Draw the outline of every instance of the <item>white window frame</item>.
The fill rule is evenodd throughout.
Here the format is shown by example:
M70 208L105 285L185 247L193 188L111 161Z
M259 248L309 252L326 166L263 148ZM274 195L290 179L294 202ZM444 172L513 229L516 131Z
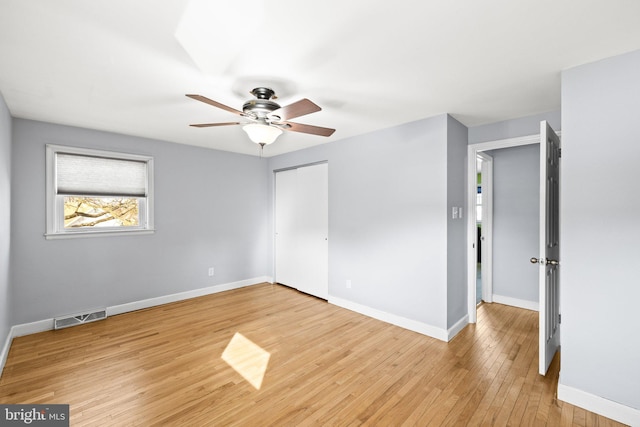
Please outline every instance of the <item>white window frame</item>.
M143 234L154 234L153 195L153 158L150 156L76 147L46 144L46 228L45 239L52 239ZM64 196L56 194L57 183L56 156L59 153L127 160L145 162L147 167L146 186L146 197L139 197L139 226L133 227L107 227L68 229L64 229Z

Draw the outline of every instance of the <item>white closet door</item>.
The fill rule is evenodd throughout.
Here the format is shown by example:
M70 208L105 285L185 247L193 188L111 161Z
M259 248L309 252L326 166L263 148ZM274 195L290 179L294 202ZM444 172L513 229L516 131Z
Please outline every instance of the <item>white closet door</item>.
M324 299L328 299L328 166L327 163L276 173L276 281Z
M297 267L296 221L297 215L295 211L296 207L297 179L297 172L295 169L276 173L275 178L275 186L276 190L275 203L275 240L276 262L275 264L276 282L292 287L296 287Z
M304 292L324 299L328 299L328 165L326 163L297 169L298 174L297 227L297 237L299 249L299 257L298 261L299 275L298 289Z

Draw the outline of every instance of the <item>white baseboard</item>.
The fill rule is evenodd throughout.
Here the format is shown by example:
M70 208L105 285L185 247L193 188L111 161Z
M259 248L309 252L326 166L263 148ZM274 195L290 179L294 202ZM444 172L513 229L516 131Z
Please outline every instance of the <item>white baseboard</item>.
M450 338L449 331L424 323L385 312L340 298L330 296L327 302L341 307L394 325L438 339L442 341L448 342Z
M447 332L448 338L447 342L454 338L457 334L465 328L469 323L469 318L468 314L467 314L457 322L450 328L449 328Z
M535 301L531 301L514 298L495 294L493 294L493 302L496 303L507 305L534 311L539 311L539 302Z
M139 301L112 306L106 308L107 315L111 316L124 313L169 303L240 288L266 282L272 282L272 278L267 276L264 276L255 278L188 291ZM54 319L52 318L24 324L14 325L10 330L0 354L0 374L1 376L6 361L13 338L54 329Z
M629 407L569 386L558 383L558 399L560 400L606 417L627 425L640 427L640 410Z
M165 304L184 300L244 287L265 282L271 282L272 278L265 276L261 277L203 288L143 300L107 307L107 315L111 316L128 312Z
M10 330L5 340L4 344L2 348L2 353L0 353L0 375L1 375L7 359L9 351L12 341L13 338Z
M12 338L17 337L28 335L45 331L54 329L54 320L53 318L47 319L28 323L24 324L14 325L11 329Z

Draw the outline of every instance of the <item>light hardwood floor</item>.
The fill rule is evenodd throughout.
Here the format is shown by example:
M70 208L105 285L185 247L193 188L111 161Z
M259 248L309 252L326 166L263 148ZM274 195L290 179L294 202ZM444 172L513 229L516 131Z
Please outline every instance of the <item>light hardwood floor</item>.
M607 426L622 425L555 399L559 362L555 359L547 378L537 375L537 313L497 304L485 304L479 307L477 325L469 325L449 344L345 310L283 286L263 284L111 317L99 322L14 339L0 383L0 403L70 403L71 426L177 425L182 426L245 426L368 425L383 426L474 425ZM220 357L237 332L268 353L268 366L258 390ZM253 346L240 346L239 364L250 370Z

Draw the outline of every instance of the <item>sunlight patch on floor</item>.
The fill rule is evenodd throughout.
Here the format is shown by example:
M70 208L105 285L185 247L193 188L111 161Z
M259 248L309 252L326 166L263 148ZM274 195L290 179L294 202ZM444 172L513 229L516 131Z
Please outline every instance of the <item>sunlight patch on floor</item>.
M260 390L264 376L266 372L270 356L270 353L260 347L248 339L238 332L236 332L222 354L222 359L228 364L256 389Z

